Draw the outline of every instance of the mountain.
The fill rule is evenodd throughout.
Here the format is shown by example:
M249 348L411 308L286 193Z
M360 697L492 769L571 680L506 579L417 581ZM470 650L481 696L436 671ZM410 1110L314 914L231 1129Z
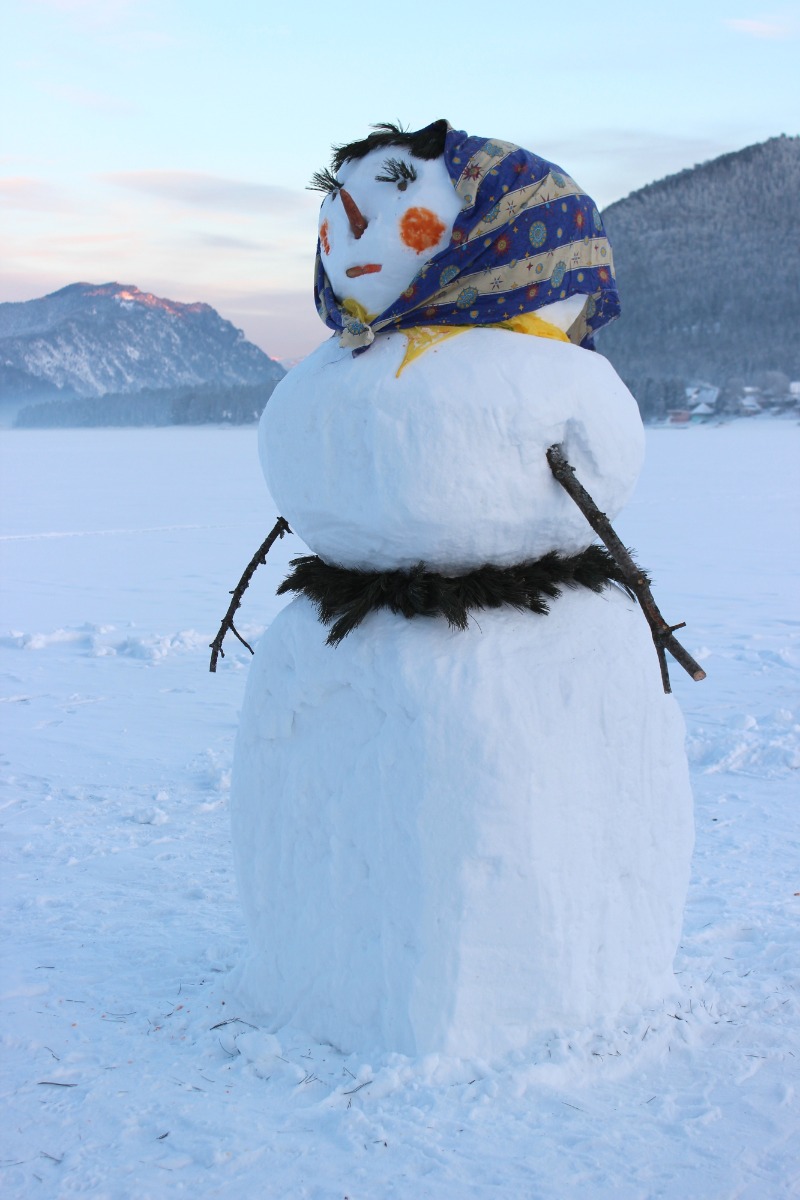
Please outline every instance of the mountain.
M606 209L602 216L612 244L622 306L622 317L598 336L597 346L635 390L638 380L687 383L701 379L722 388L733 380L754 383L763 372L780 372L800 380L800 238L797 233L797 214L800 201L800 137L781 136L723 156L644 187Z
M144 293L133 285L75 283L43 298L25 302L0 304L0 394L8 401L48 400L50 405L68 404L70 395L88 400L112 394L118 397L149 392L163 392L165 397L197 388L218 392L252 387L269 393L286 371L207 304L185 304Z
M45 378L39 378L2 360L2 350L0 350L0 405L7 398L13 398L17 405L48 401L55 401L74 398L75 394L71 389L59 387Z

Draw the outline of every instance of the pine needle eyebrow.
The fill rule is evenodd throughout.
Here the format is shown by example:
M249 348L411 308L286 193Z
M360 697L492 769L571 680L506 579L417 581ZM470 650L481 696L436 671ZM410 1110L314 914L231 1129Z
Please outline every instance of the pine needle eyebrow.
M342 185L328 167L316 172L312 176L310 182L307 186L306 190L312 190L319 191L330 194L340 189Z
M375 176L376 181L402 185L417 179L416 169L403 160L395 158L388 158L383 165L384 174Z

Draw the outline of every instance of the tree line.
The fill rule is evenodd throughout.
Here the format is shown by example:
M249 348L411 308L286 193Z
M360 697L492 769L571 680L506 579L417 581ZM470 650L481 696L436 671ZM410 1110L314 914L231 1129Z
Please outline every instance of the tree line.
M94 397L83 397L67 400L52 400L27 406L18 413L15 422L16 428L160 426L223 423L238 425L252 423L258 420L276 384L273 380L253 385L242 384L224 387L214 384L182 387L175 389L145 389L132 393L111 393Z

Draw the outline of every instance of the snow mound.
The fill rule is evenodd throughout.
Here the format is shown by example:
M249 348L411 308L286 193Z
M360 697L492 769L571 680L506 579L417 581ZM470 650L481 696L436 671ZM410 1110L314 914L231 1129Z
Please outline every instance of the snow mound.
M207 648L212 635L192 630L186 630L171 634L130 633L120 639L118 629L113 626L87 623L75 628L66 627L48 631L28 632L14 631L0 639L0 646L31 651L40 651L58 647L71 647L91 657L108 657L119 656L151 662L156 662L176 654L193 653Z

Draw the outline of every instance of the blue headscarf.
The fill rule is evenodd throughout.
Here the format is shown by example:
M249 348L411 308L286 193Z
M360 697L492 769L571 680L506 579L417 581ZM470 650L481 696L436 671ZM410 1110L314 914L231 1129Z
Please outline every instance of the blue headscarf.
M318 243L315 270L315 300L320 317L332 329L340 333L343 345L366 349L377 332L423 325L471 326L494 325L576 294L588 296L582 315L569 331L570 341L593 349L593 333L619 316L620 308L610 247L596 204L557 166L509 142L474 137L448 127L443 160L462 205L449 245L424 264L405 291L367 325L345 310L334 295L324 269Z

